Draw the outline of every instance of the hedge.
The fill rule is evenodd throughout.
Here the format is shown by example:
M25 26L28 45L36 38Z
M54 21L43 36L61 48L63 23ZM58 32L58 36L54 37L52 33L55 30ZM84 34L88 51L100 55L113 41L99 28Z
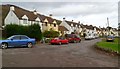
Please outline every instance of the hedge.
M59 36L60 35L59 32L52 30L48 31L43 32L44 37L49 38L54 38Z
M42 36L42 35L39 24L35 24L27 26L18 25L14 24L8 24L10 25L6 25L4 29L5 37L7 38L13 35L26 35L31 38L35 38L37 40L41 40Z

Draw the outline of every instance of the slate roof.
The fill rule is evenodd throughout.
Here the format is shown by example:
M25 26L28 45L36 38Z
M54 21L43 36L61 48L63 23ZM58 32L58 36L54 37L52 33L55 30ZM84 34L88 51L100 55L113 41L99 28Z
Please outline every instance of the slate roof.
M63 26L59 26L58 29L60 31L70 31L68 29Z
M14 6L14 9L16 10L13 11L19 19L23 19L22 18L25 14L28 18L28 20L33 21L37 18L37 14L36 16L32 11L29 11L14 5L10 5L9 4L5 5L2 5L3 18L4 20L10 10L10 7L13 6Z
M72 26L70 25L73 24L73 27L76 27L76 24L78 28L80 25L81 24L71 21L66 21L68 25Z
M13 11L19 19L23 19L22 18L25 14L27 16L29 21L35 21L35 20L38 16L41 20L41 22L45 22L44 21L47 17L48 23L52 23L54 20L54 19L48 16L47 16L40 14L37 13L37 15L34 14L33 11L29 11L27 10L14 5L6 4L8 5L2 5L2 12L5 12L2 14L3 18L2 20L4 21L4 20L7 15L9 11L11 6L14 6L15 10L16 11Z

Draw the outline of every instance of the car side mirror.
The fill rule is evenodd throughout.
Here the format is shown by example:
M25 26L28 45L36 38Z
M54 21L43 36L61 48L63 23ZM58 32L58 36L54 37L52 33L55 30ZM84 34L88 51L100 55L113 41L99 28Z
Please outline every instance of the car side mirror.
M13 40L12 38L11 40Z

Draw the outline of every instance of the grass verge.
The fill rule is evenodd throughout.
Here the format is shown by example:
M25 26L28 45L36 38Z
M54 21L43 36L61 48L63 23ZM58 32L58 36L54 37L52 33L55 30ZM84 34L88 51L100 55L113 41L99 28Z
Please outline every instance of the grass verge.
M96 43L97 47L110 52L114 52L118 54L120 54L120 49L118 48L120 48L118 44L118 40L120 39L116 38L115 38L114 42L106 42L105 38L104 40L103 38L102 41L97 43L97 45Z

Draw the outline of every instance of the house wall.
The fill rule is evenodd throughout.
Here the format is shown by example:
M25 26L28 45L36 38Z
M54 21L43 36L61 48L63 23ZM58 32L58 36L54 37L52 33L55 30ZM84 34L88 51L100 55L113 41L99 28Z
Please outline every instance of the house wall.
M18 18L13 11L10 10L7 16L6 17L4 23L5 21L5 25L13 23L11 24L18 24L19 26L19 19Z
M53 23L49 23L47 19L45 19L43 24L42 27L42 32L46 31L45 30L49 31L51 29L55 31L58 31L58 26L56 21L53 21ZM45 22L47 22L47 26L46 27ZM56 27L54 27L54 24L56 24Z
M72 34L70 33L75 31L70 27L72 26L70 26L63 20L61 24L59 25L62 26L63 26L69 30L70 31L65 32L68 34Z
M95 30L87 29L86 30L85 34L86 32L86 36L88 36L95 37L96 33L96 31Z

